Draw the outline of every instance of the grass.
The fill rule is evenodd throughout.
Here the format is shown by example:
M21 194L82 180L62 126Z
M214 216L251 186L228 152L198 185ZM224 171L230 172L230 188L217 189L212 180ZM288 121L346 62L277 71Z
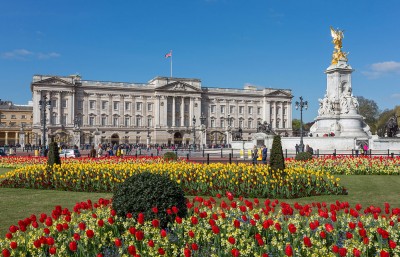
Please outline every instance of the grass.
M111 198L113 194L99 193L73 192L44 190L20 189L0 188L0 236L4 235L10 225L15 224L21 219L25 218L32 214L50 213L54 206L59 205L69 208L73 207L75 203L88 200L96 201L100 198ZM349 202L353 206L357 203L361 203L364 207L372 205L383 207L384 202L389 202L392 207L400 207L400 176L395 175L391 176L387 175L343 175L337 176L341 179L340 184L346 187L349 193L348 195L330 196L319 196L294 199L279 199L289 203L297 202L301 204L316 202L334 203L336 200ZM4 169L0 168L0 175L11 169Z

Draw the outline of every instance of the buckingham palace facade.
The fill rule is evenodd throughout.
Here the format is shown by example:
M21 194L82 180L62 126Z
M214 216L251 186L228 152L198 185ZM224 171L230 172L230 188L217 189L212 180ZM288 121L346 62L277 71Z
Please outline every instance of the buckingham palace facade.
M46 131L45 135L61 143L79 145L103 143L156 144L187 144L205 145L220 144L229 144L232 139L232 132L241 128L243 140L251 140L253 135L257 130L257 124L267 122L275 133L283 135L292 135L292 95L291 90L285 89L259 88L252 86L246 86L242 89L203 87L200 79L157 77L146 83L126 83L83 80L79 75L64 76L34 75L31 85L31 89L33 96L33 121L32 132L42 139L43 127ZM42 119L45 114L47 119Z

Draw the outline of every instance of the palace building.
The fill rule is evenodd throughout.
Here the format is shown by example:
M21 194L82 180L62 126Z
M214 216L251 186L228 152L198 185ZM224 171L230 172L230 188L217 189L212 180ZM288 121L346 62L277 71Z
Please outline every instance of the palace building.
M292 95L291 90L285 89L259 88L252 86L246 86L242 89L203 87L200 79L157 77L146 83L125 83L84 80L78 75L65 76L35 75L31 84L31 89L33 96L33 132L42 135L45 126L47 138L51 136L58 142L62 143L79 145L103 143L158 144L196 145L229 144L232 140L232 132L237 131L240 127L243 132L242 136L244 140L252 139L252 134L257 133L257 123L267 122L275 133L285 135L292 135ZM46 114L46 119L41 118Z

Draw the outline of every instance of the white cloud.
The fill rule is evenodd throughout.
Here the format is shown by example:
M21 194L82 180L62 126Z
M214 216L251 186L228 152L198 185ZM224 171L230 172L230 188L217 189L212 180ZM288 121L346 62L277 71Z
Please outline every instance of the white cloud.
M16 49L8 52L4 52L0 54L1 58L6 59L25 60L26 60L31 57L38 59L47 59L60 57L60 54L55 52L44 53L40 52L36 53L25 49Z
M7 59L24 59L28 56L32 55L33 53L25 49L15 49L15 50L7 52L2 53L1 56L2 58Z
M396 94L392 94L391 97L392 98L400 99L400 93L394 93Z
M391 74L395 73L396 74L400 74L400 62L390 61L386 61L388 62L383 62L375 63L370 65L369 70L361 72L370 79L375 79L385 75L387 74Z
M55 58L60 57L60 54L59 53L51 52L49 53L38 53L37 56L39 59L44 59Z

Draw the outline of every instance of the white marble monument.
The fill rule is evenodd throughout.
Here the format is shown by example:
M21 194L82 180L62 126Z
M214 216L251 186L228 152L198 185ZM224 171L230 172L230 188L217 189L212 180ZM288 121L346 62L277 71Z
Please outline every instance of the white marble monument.
M335 49L333 53L331 65L326 69L327 79L327 86L326 93L323 99L319 99L319 106L318 114L313 125L310 129L310 133L314 137L334 136L337 137L361 137L370 138L371 134L369 126L364 122L364 118L358 113L358 100L353 96L352 89L351 74L354 70L347 62L347 53L341 52L343 32L339 30L335 30L331 28L331 32Z

